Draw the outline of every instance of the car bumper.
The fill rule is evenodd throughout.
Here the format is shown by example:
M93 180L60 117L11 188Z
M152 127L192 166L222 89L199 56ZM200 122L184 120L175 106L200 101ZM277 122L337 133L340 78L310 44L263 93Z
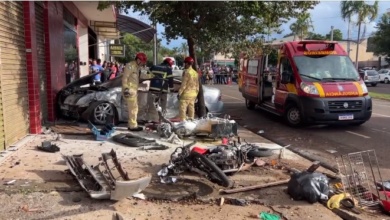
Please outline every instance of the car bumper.
M208 112L213 113L220 113L222 112L224 107L224 103L222 101L218 101L218 102L207 105L206 106L208 110Z
M365 80L364 82L367 84L378 83L381 81L379 80Z
M350 98L349 99L343 98L312 98L306 97L301 100L301 106L303 114L305 121L309 123L328 124L346 124L364 122L370 119L372 112L372 102L371 97L367 96L362 97Z
M60 105L60 111L61 115L67 117L76 119L80 119L82 114L87 108L88 107L82 108L81 108L77 106L67 105L64 104Z

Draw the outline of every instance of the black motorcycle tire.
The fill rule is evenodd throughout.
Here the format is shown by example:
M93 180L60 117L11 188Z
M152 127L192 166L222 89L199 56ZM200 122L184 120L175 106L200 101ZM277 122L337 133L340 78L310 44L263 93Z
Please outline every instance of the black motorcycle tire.
M113 140L116 142L126 145L130 147L137 147L148 146L156 144L156 141L154 140L150 140L139 137L129 134L120 134L113 136Z
M197 162L198 164L198 158L201 162L201 163L211 169L215 174L215 176L213 173L206 171L211 179L213 177L214 181L217 181L217 185L218 184L225 187L232 187L233 185L233 181L231 181L221 169L213 162L209 159L203 155L196 152L191 152L190 156L196 164Z
M258 149L251 150L247 153L247 157L249 158L253 158L268 157L273 155L273 151L275 150L266 149L262 148L256 148Z

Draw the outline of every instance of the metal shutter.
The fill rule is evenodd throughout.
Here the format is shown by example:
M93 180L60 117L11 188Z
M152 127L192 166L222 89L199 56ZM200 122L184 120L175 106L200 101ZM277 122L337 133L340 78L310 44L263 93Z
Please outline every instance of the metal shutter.
M3 119L5 146L12 144L26 135L29 131L28 98L25 47L24 27L23 6L23 2L8 1L4 2L0 2L0 45L1 53L0 57L1 61L1 89L3 112Z
M44 9L43 2L35 2L35 13L36 29L38 62L38 69L39 77L40 91L39 96L40 94L41 113L42 123L47 122L48 116L47 90L47 80L45 64L46 59L45 58L45 50L44 27L44 20L43 22L44 14Z

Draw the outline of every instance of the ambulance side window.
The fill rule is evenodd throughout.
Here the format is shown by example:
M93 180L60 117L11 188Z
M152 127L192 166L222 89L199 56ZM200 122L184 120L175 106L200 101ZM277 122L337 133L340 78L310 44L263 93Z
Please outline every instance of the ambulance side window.
M290 73L292 78L292 82L294 81L293 74L292 66L291 66L290 62L287 57L282 57L280 63L280 74L281 74L286 71Z

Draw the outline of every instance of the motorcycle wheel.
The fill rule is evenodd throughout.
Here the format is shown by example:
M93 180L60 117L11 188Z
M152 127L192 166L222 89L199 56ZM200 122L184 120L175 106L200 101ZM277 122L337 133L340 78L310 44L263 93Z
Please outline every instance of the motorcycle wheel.
M226 187L232 187L233 185L233 181L231 181L221 169L213 162L203 155L196 152L191 152L190 156L195 164L199 164L200 163L204 166L208 168L208 170L201 170L207 172L208 174L210 179L220 185Z
M248 158L255 158L264 157L268 157L272 155L273 155L273 150L261 148L256 148L258 149L250 150L247 154Z

